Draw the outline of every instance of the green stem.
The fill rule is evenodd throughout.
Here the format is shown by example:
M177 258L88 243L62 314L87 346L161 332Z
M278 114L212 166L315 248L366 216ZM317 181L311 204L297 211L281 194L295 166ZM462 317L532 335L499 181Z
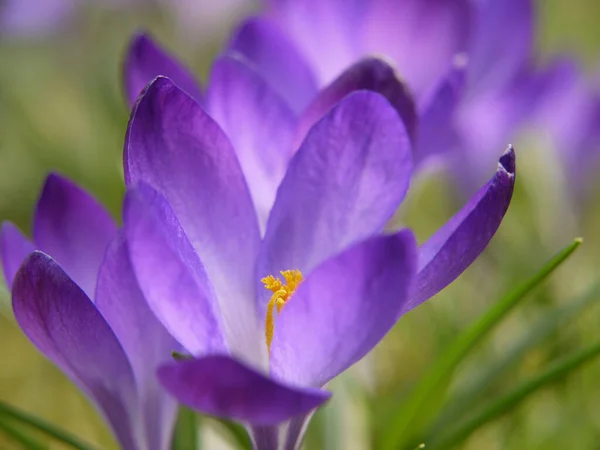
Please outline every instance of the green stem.
M0 430L9 438L15 442L18 442L23 449L28 450L46 450L47 446L44 445L27 435L17 428L3 420L0 420Z
M382 440L381 448L386 450L396 449L404 443L410 445L415 437L415 429L420 432L418 426L415 428L414 421L420 417L430 404L437 401L443 393L441 391L460 362L468 355L472 348L491 332L494 327L528 294L543 281L569 257L583 242L579 237L560 252L547 263L532 277L519 285L498 301L475 322L458 336L454 341L434 363L430 369L422 376L412 390L410 395L389 423Z
M93 448L88 444L81 441L73 435L56 427L45 421L0 401L0 416L4 416L9 417L16 421L32 427L57 440L77 450L92 450Z
M600 354L600 341L595 344L566 357L554 364L534 378L525 382L506 395L492 402L475 415L438 440L430 444L436 448L446 450L464 440L474 431L483 425L501 416L539 389L566 376L573 371Z

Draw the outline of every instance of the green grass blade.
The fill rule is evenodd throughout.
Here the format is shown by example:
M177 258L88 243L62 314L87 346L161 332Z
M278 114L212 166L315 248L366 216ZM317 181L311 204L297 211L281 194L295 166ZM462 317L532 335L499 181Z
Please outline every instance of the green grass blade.
M587 307L595 303L600 297L600 284L596 284L578 298L548 313L532 327L531 331L519 342L515 345L506 354L490 364L483 375L471 382L466 390L457 394L445 406L435 423L426 434L430 436L435 434L460 419L462 415L476 405L481 396L495 381L501 379L532 349L549 337L558 327L562 327L585 311Z
M399 405L399 409L393 414L388 427L384 429L380 447L384 450L395 449L400 447L413 448L420 443L412 441L415 437L419 441L419 436L414 434L422 432L422 423L415 426L415 422L420 420L423 411L427 410L429 405L438 402L443 395L443 391L457 366L481 340L489 334L493 329L523 298L543 281L569 257L582 243L581 238L576 240L557 254L534 275L495 302L489 310L456 338L452 344L435 361L432 366L417 382L406 401Z
M486 406L478 413L438 439L428 443L428 447L446 450L462 441L481 426L503 415L538 390L570 374L600 354L600 341L592 345L562 359L535 377L525 382L506 395L492 402Z
M198 430L200 426L199 418L195 412L185 407L180 407L173 437L171 449L174 450L200 450L200 445L198 437Z
M31 437L21 431L18 427L14 427L10 422L4 420L4 417L0 416L0 432L6 436L14 442L19 444L20 448L27 450L47 450L48 447Z
M222 419L214 418L214 419L227 433L227 435L237 447L237 448L245 450L252 450L252 444L249 437L248 433L244 427L240 424Z
M83 442L73 435L65 431L60 429L49 423L43 420L0 401L0 417L6 417L11 419L14 421L31 427L74 449L81 450L93 450L92 446Z

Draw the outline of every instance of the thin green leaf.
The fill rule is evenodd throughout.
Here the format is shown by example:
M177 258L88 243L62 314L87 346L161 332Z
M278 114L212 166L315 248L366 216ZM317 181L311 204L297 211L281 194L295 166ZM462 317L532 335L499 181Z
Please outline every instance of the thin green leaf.
M484 374L477 379L469 383L468 387L464 392L460 392L447 403L432 427L428 430L427 435L433 435L460 419L461 415L471 410L478 400L482 398L481 394L485 392L495 381L501 379L533 348L549 337L559 326L563 327L571 320L576 318L600 297L600 284L596 284L574 301L571 301L559 308L554 309L535 324L527 335L502 357L499 358L487 367Z
M171 449L174 450L200 450L200 445L198 437L198 431L200 424L198 415L193 411L185 407L180 407L173 437Z
M79 450L93 450L92 446L83 442L73 435L43 420L0 401L0 417L7 417L17 422L31 427L63 443L72 448Z
M215 418L218 424L222 426L227 432L227 434L231 439L237 446L239 448L245 450L252 450L252 445L250 439L246 430L242 425L222 419Z
M592 345L566 357L557 362L540 374L522 384L506 395L490 403L479 412L456 427L445 435L441 435L437 441L433 439L427 446L446 450L462 441L481 426L505 414L538 390L569 375L587 362L600 355L600 341Z
M29 450L46 450L48 447L31 437L24 433L17 427L15 427L1 416L0 417L0 431L6 436L13 441L19 444L22 449Z
M523 298L543 281L569 257L582 243L582 239L576 239L572 243L561 251L546 264L536 274L501 298L473 324L458 336L454 341L436 360L431 367L419 380L413 388L408 398L400 405L397 412L393 414L388 426L383 432L380 448L387 450L405 446L412 449L419 442L413 442L416 433L420 433L422 429L422 424L416 425L430 405L438 402L443 396L444 387L449 381L455 369L469 353Z

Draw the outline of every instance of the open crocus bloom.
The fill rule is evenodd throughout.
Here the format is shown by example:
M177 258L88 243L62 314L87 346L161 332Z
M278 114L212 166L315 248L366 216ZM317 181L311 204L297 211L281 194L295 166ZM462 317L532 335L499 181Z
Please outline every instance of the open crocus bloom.
M321 387L361 358L386 334L399 318L453 281L483 250L495 232L510 203L515 179L515 158L511 147L501 156L496 173L458 213L419 249L410 230L384 235L380 233L406 195L412 170L410 138L396 108L379 93L360 90L347 95L311 124L296 150L292 143L299 127L293 114L283 107L276 94L235 61L226 60L221 71L214 72L207 95L207 109L220 118L216 122L198 103L167 78L158 77L146 88L132 111L125 144L124 166L128 189L124 212L124 228L134 272L147 302L160 321L194 358L165 365L158 372L163 386L181 402L203 412L242 421L250 426L257 449L296 448L309 413L330 397Z
M158 366L169 359L170 351L178 348L177 343L154 317L143 298L130 265L126 242L107 212L90 196L72 183L56 175L49 175L35 214L33 243L23 236L13 224L4 223L0 238L0 248L5 279L12 291L14 315L20 327L41 352L65 372L95 403L110 425L122 449L130 450L168 449L176 413L176 402L160 388L155 373Z

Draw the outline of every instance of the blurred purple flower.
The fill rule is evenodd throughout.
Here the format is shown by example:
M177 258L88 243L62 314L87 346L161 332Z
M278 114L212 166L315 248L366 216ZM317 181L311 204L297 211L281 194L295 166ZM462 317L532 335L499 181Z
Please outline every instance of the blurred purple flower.
M319 93L301 71L294 74L302 80L296 86L313 89L312 105L300 115L279 89L238 58L222 57L214 65L206 92L191 83L189 73L145 36L134 38L125 66L125 79L130 103L146 81L163 74L150 83L134 105L126 137L124 161L127 186L123 223L133 266L146 300L161 322L195 359L165 365L159 372L160 381L181 402L206 413L249 423L257 449L279 448L277 425L291 419L284 441L286 448L295 448L310 412L330 397L321 387L364 356L402 316L447 286L482 252L500 224L512 197L515 175L514 150L510 149L501 157L494 177L445 225L418 249L410 230L387 235L380 234L407 192L413 166L406 97L400 83L389 81L386 64L375 58L363 60ZM263 288L261 278L285 272L280 286L270 277L271 292ZM281 308L273 326L267 310ZM374 85L377 89L361 90L363 84ZM301 282L293 275L305 274Z
M452 155L455 163L470 170L461 175L463 181L482 183L496 157L497 149L505 146L523 119L530 101L528 80L522 75L529 63L533 38L532 0L329 0L269 0L270 10L265 16L246 20L235 32L227 50L244 56L288 101L298 112L312 100L318 88L328 84L350 66L368 55L382 55L389 60L413 93L418 120L414 152L417 166L434 155Z
M3 224L0 239L1 260L7 285L12 288L13 308L16 320L30 340L93 400L111 427L122 448L128 450L153 449L168 449L176 413L176 402L159 387L155 372L159 365L170 360L170 352L179 348L177 343L156 319L143 299L130 265L126 241L107 212L90 196L72 183L56 175L49 175L37 207L33 229L34 242L29 242L11 222Z

